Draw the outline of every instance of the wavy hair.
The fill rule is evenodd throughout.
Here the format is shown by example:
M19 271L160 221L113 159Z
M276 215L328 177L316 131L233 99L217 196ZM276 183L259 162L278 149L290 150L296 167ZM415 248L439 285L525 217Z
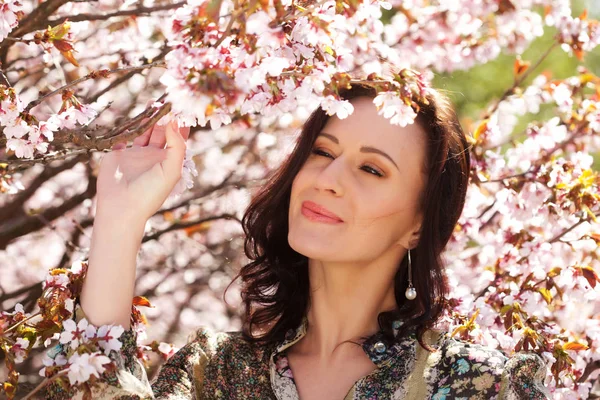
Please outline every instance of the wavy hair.
M470 167L469 144L449 99L434 89L425 96L427 103L415 100L420 107L416 121L427 134L427 182L422 193L423 222L418 243L411 251L413 285L419 295L410 302L404 296L407 285L408 257L401 260L394 278L394 287L397 309L378 314L378 325L390 341L398 341L402 336L414 331L421 346L431 351L430 347L423 342L423 333L437 322L447 305L448 284L441 255L463 210L468 183ZM242 219L242 225L245 235L245 253L251 262L242 267L236 278L241 278L241 295L244 308L242 334L249 342L265 345L276 343L284 339L287 331L298 328L307 312L309 304L309 287L308 258L292 249L288 242L288 216L292 182L310 154L316 138L330 117L319 106L309 117L303 126L295 146L288 158L270 175L265 184L253 197ZM377 95L375 89L363 84L353 84L350 88L339 92L342 99L350 100L362 96L373 98ZM397 335L393 334L392 324L395 319L403 322Z

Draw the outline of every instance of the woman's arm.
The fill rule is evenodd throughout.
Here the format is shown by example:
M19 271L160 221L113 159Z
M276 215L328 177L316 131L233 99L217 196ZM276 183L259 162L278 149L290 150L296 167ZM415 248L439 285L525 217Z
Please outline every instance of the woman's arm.
M164 126L154 126L133 141L133 147L125 148L125 144L116 145L112 152L105 154L100 166L97 187L97 206L88 261L88 270L80 297L80 304L90 322L97 326L107 324L118 324L128 329L134 289L136 262L136 257L143 236L145 223L162 205L180 178L186 147L185 141L189 134L189 128L179 129L174 122Z
M134 140L133 147L129 148L122 144L113 147L113 151L105 155L100 166L97 187L97 205L90 250L81 292L75 302L74 316L75 322L71 321L68 328L64 325L61 333L60 344L49 352L47 363L54 365L65 365L67 361L72 364L69 368L69 381L73 387L66 387L63 382L54 381L47 389L50 398L57 399L86 398L102 398L153 399L152 388L137 354L137 335L131 324L137 253L143 237L145 223L162 205L180 178L189 129L178 129L175 124L164 127L154 126ZM121 331L118 327L113 331L90 329L86 322L97 327L104 325L121 325L125 330L118 339L121 344L120 348L108 346L109 336ZM166 377L172 381L166 387L178 387L178 393L184 392L188 385L187 371L182 369L177 376ZM95 338L99 349L85 348L81 353L78 342L84 335L88 339ZM95 379L94 394L90 397L88 382L93 372L87 367L93 362ZM109 369L103 367L108 362L107 355L113 362ZM165 393L164 399L178 399ZM106 337L106 341L98 340L99 336ZM183 386L177 384L181 380Z
M117 368L106 372L88 391L83 387L67 387L55 381L44 388L43 398L58 400L81 400L87 397L96 400L107 400L111 399L128 400L185 400L200 397L204 383L204 370L209 361L208 354L214 353L218 342L212 330L202 327L196 331L195 337L188 338L188 343L180 349L162 365L157 376L150 382L142 361L138 358L137 337L136 331L131 328L123 332L119 338L123 346L117 351L111 351L108 355ZM77 324L88 317L79 304L75 304L74 318ZM59 356L68 357L68 344L59 346L51 351L53 358Z
M143 237L145 221L121 215L105 215L102 210L98 208L94 224L88 262L88 269L80 297L80 304L86 315L89 322L97 326L108 324L122 325L125 329L129 328L136 271L136 257Z

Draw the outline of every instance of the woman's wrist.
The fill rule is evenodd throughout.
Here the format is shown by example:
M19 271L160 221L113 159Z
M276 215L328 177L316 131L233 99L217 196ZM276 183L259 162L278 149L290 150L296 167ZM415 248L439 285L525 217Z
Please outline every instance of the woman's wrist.
M98 203L96 207L96 211L94 221L94 230L98 227L103 230L108 229L117 229L117 230L125 228L134 231L143 233L148 218L142 216L130 207L126 208L128 209L112 207L110 205Z

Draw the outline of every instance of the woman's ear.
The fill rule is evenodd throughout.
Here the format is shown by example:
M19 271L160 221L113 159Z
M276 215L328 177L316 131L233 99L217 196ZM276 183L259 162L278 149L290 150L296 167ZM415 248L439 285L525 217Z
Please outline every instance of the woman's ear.
M420 239L422 222L422 215L417 215L412 231L409 232L397 241L397 244L407 249L414 249L418 244Z
M412 249L416 248L419 242L421 234L422 223L423 219L422 213L419 213L416 217L415 222L415 226L410 237L408 241L408 249Z
M420 239L420 231L416 232L413 232L413 235L410 240L408 246L409 246L408 249L413 249L417 247Z

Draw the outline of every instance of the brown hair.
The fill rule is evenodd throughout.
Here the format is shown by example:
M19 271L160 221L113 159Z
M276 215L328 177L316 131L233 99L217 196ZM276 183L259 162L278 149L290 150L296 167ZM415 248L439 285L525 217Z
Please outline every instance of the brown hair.
M423 341L423 333L434 325L443 312L449 290L441 254L450 238L464 206L470 170L470 157L467 140L450 101L436 90L430 90L425 96L426 101L416 101L420 108L416 120L427 134L427 181L422 197L423 222L418 244L411 252L413 284L419 294L415 300L407 301L404 295L407 285L407 256L402 260L394 278L394 285L397 310L379 313L378 323L387 338L393 341L415 329L419 343L426 349L431 350ZM284 338L287 331L298 327L306 314L309 300L308 258L292 249L288 242L288 216L292 181L310 154L316 138L330 117L319 107L310 116L304 124L295 147L289 157L271 176L252 200L241 222L245 233L245 254L251 261L240 269L238 276L242 281L242 300L245 308L242 332L245 340L262 344L276 343ZM347 100L363 96L374 98L377 94L375 88L362 84L353 84L350 88L340 92L340 97ZM393 333L392 324L394 320L403 320L396 338Z

